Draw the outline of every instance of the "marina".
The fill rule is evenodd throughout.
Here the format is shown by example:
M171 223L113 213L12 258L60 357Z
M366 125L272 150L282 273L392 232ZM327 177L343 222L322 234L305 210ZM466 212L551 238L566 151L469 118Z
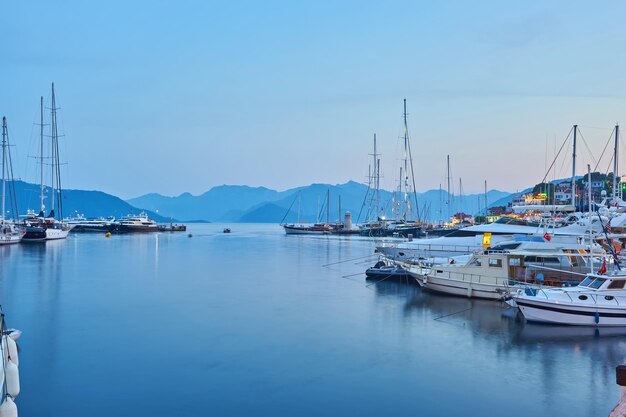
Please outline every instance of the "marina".
M240 224L234 233L224 236L222 224L193 224L188 227L191 239L184 234L159 233L118 235L108 240L97 234L69 235L65 241L52 241L42 245L10 245L1 249L0 257L15 261L0 263L0 292L10 325L21 329L20 375L23 389L17 401L21 415L114 415L121 408L132 413L199 415L209 408L217 415L234 416L253 412L261 402L265 412L275 415L382 415L392 410L397 414L450 415L472 410L472 415L491 415L494 409L507 409L507 416L606 416L618 400L614 371L615 364L626 352L624 328L569 328L526 324L507 303L441 295L424 291L415 284L363 279L365 267L375 262L374 241L357 236L286 236L278 225ZM169 379L181 381L167 389L179 402L162 402L161 365L173 357L186 358L169 368ZM131 393L111 401L91 385L116 386L118 391ZM534 400L510 405L516 391ZM208 266L218 264L230 274L208 272ZM84 398L79 405L70 391ZM240 252L247 252L246 262L241 262ZM592 389L580 390L580 380ZM440 396L450 401L431 401ZM248 393L242 402L241 390Z
M626 143L621 124L626 113L626 56L622 52L626 26L614 23L626 14L626 3L552 2L329 2L161 2L113 0L105 4L62 2L7 2L3 8L3 46L0 83L1 154L0 197L0 417L46 416L392 417L626 417Z

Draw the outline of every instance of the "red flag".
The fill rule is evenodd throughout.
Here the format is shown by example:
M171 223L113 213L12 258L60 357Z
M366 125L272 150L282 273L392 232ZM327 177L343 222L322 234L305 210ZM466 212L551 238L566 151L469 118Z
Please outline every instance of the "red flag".
M602 265L598 271L598 274L602 275L606 273L607 271L606 258L604 258L603 261Z
M546 232L543 237L544 237L545 240L549 241L551 240L551 236L547 233L549 232Z

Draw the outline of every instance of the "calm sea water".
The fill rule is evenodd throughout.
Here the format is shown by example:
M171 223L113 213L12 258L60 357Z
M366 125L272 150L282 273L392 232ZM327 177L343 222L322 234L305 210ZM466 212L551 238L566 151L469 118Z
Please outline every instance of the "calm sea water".
M125 236L75 235L65 241L0 248L0 298L10 326L22 329L20 365L22 392L17 402L22 416L344 416L349 415L372 416L606 416L619 398L613 368L626 360L626 330L563 328L523 324L502 304L429 294L410 284L366 282L361 272L372 263L373 241L357 238L285 236L278 225L232 225L233 234L222 234L222 225L191 225L192 239L185 233Z

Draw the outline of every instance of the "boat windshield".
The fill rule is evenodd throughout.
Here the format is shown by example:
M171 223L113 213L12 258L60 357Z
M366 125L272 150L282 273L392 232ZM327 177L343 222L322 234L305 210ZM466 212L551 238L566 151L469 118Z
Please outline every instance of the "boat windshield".
M579 283L579 286L589 286L590 283L593 282L594 279L591 277L586 277L583 281Z
M591 288L597 289L607 280L603 278L597 278L588 286Z
M517 219L512 217L508 217L504 216L494 222L500 224L504 224L522 226L529 226L538 227L540 223L526 221L526 220Z

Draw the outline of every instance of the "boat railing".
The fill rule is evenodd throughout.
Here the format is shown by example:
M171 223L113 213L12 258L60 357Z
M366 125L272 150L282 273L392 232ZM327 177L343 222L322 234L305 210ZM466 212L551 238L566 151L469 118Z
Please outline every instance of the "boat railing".
M614 296L603 292L599 294L591 291L587 292L583 291L568 291L556 288L550 288L549 291L545 291L549 288L535 288L531 289L524 289L527 295L532 295L537 296L540 294L547 300L558 300L557 294L561 295L565 293L571 303L578 303L592 301L588 303L599 306L616 304L614 305L618 306L626 305L626 296ZM571 296L575 294L575 298ZM581 297L587 297L585 298L579 298Z
M445 272L447 273L449 278L471 283L483 284L500 285L507 286L513 281L507 277L487 276L480 274L475 274L471 273L454 271L446 270ZM429 268L439 274L445 273L443 270L439 270L434 266Z
M410 250L415 250L427 252L457 252L466 254L471 253L476 250L476 246L460 245L446 245L428 244L424 245L420 243Z

